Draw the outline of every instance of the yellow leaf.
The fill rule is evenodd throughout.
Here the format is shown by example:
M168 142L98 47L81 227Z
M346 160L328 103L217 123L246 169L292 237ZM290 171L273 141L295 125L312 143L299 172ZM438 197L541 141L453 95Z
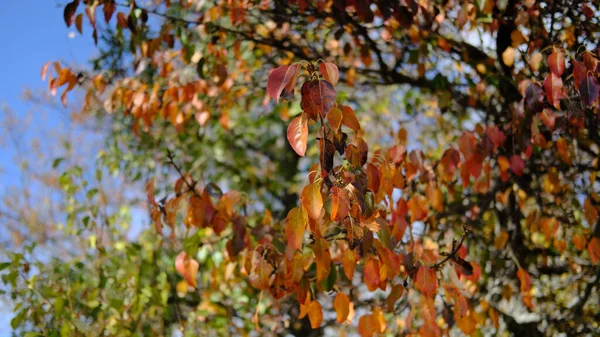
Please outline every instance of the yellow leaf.
M504 64L510 67L514 64L515 56L515 49L511 47L507 47L505 51L502 54L502 59Z

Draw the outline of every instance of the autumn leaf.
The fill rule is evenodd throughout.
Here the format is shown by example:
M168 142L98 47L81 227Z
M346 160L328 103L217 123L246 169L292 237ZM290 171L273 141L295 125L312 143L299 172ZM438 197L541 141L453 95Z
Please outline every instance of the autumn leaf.
M78 0L74 0L66 5L64 9L63 15L65 23L66 23L67 27L70 27L74 22L74 18L79 2Z
M333 305L334 309L335 309L337 317L337 322L341 324L341 323L345 322L347 318L349 313L350 303L349 297L345 294L341 292L338 292L334 300Z
M305 186L301 193L301 202L304 207L307 211L308 215L313 219L318 219L320 215L323 208L323 198L321 194L321 184L317 182Z
M112 16L116 10L116 5L114 0L107 0L109 1L105 1L103 8L103 12L106 23L110 23L109 22Z
M393 312L395 307L395 303L401 298L404 291L404 286L400 283L393 286L386 300L386 302L389 312Z
M555 49L552 53L552 54L548 56L548 64L551 71L556 77L561 77L565 70L565 56L563 52L557 49Z
M334 86L338 83L339 77L339 73L338 66L333 63L327 62L323 62L319 64L319 69L324 79L330 83Z
M287 138L289 143L296 153L300 156L304 156L306 152L308 135L308 121L305 117L305 114L303 113L294 118L289 125L287 131Z
M544 98L544 91L540 85L536 83L532 83L527 89L525 93L525 100L527 108L531 111L535 113L539 112L543 110L544 102L543 104Z
M355 113L351 107L347 106L342 106L342 124L356 132L361 128Z
M304 83L301 89L302 100L301 101L301 107L305 113L307 113L310 118L316 119L320 117L324 119L335 104L335 97L336 93L331 83L325 80L312 80Z
M377 332L377 328L376 327L377 323L375 319L371 314L369 314L362 316L359 320L358 327L358 331L361 337L372 337Z
M290 66L281 66L271 71L267 83L267 91L270 96L278 103L280 97L282 93L286 88L290 89L289 85L295 83L300 67L299 65L292 65Z
M502 54L502 59L503 63L509 67L511 67L513 64L515 60L515 49L511 47L507 47L503 53Z
M424 266L420 266L418 270L415 280L415 288L419 290L424 296L428 297L432 297L435 295L437 288L437 278L435 269Z
M350 203L348 195L346 191L342 188L335 186L331 187L331 199L332 201L331 218L332 221L340 221L344 219L348 215L350 208Z
M587 197L584 202L584 208L583 206L584 214L585 218L588 223L590 226L594 226L596 223L598 219L599 215L598 211L596 208L592 203L591 197Z
M286 223L285 231L288 242L289 247L294 250L299 250L302 246L302 240L306 226L308 220L304 211L302 207L296 207L290 210L286 218L285 225Z
M189 286L195 288L197 284L196 277L198 271L199 265L197 261L192 258L188 257L185 252L181 252L176 258L175 264L177 272L182 275Z
M309 320L312 328L315 329L319 328L321 326L323 319L322 307L320 303L317 300L313 301L309 304L308 313Z
M117 15L117 22L118 26L124 29L128 28L128 19L127 15L122 12L118 12Z
M379 262L376 258L372 257L367 258L365 263L363 272L364 282L370 292L375 291L379 287L380 277L380 266Z
M464 334L468 335L472 335L475 331L477 326L477 321L472 310L471 309L468 304L465 297L461 294L457 297L454 309L454 317L457 324Z
M579 86L579 90L581 97L582 102L585 106L589 107L593 105L597 99L600 92L600 87L598 81L596 77L590 74L589 74L580 80Z
M75 21L76 28L81 35L82 33L82 28L83 18L83 14L81 13L77 15Z
M342 110L336 107L333 107L327 115L327 119L332 129L337 132L340 128L342 123L342 114L343 114Z
M356 256L354 251L350 249L345 249L342 255L342 264L344 271L345 276L350 280L354 279L353 278L356 265Z
M600 238L598 237L592 237L589 242L587 248L589 254L593 264L597 264L600 259Z
M555 108L560 110L560 99L564 98L563 88L563 84L562 79L551 72L547 76L544 82L544 86L546 94L548 100Z
M511 156L510 161L510 167L514 174L518 176L522 176L524 173L525 162L524 161L520 155L515 154Z

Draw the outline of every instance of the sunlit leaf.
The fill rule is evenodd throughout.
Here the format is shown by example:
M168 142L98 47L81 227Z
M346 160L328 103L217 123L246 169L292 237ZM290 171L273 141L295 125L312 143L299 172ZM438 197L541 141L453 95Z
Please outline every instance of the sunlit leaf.
M300 156L304 156L306 151L307 146L308 132L308 121L303 113L294 118L289 125L287 131L287 138L289 143L296 153Z
M345 294L341 292L337 292L336 296L333 302L333 306L336 312L337 318L337 322L341 324L341 323L345 322L347 318L349 313L350 303L349 297Z
M320 215L323 208L323 198L321 194L321 183L315 182L304 187L301 194L301 201L309 216L313 219L317 219Z

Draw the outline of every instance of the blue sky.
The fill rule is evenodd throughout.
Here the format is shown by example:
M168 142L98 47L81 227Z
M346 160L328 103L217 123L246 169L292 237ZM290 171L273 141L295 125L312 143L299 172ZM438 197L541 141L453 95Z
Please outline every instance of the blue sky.
M48 61L55 61L60 60L68 64L86 65L86 61L95 53L90 27L84 27L84 36L79 35L74 28L67 28L63 20L63 8L67 1L47 0L19 1L0 1L0 40L2 44L0 55L0 106L7 105L15 114L22 115L31 110L32 106L21 99L21 95L25 87L36 91L47 87L47 83L40 81L40 68ZM14 150L10 148L0 147L0 167L4 172L0 171L0 192L4 190L8 184L14 184L14 177L18 177L18 168L13 164ZM59 127L63 122L57 114L49 113L46 118L32 121L33 126L41 126L50 129ZM10 308L0 306L0 336L10 336ZM0 112L0 121L5 117Z

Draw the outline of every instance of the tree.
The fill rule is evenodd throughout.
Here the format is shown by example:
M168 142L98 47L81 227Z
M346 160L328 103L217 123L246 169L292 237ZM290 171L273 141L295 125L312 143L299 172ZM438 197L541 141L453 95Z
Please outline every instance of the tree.
M189 336L200 331L233 335L261 329L263 334L321 334L327 331L356 330L362 337L377 334L438 336L449 333L533 335L591 335L598 333L600 232L596 175L600 148L598 64L599 8L587 1L377 1L232 1L212 3L185 1L150 4L75 0L65 6L64 21L82 31L85 18L102 52L90 69L75 70L54 61L41 70L54 94L63 86L62 102L75 87L86 92L82 110L110 123L115 150L105 158L145 185L156 234L145 233L138 243L106 244L87 257L102 257L101 267L80 261L69 268L39 266L22 290L16 280L27 260L15 253L6 278L19 302L16 326L25 331L63 329L82 334L166 334L179 327ZM68 298L47 287L71 288ZM122 147L133 154L121 160ZM101 8L105 24L95 15ZM42 279L46 285L38 285L30 279Z

